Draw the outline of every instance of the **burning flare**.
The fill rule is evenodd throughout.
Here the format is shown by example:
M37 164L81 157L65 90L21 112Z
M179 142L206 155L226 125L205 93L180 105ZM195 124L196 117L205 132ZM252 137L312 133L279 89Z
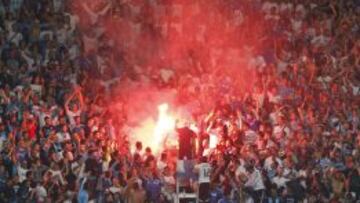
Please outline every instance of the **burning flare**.
M158 152L160 148L162 148L164 140L169 134L173 132L175 128L176 120L168 114L169 104L165 103L158 106L158 110L159 114L158 115L158 119L155 126L153 134L154 140L153 150L156 154Z

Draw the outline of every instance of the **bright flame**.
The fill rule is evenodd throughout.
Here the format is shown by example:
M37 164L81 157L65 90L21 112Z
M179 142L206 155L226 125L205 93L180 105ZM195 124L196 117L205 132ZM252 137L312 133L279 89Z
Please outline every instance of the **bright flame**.
M209 141L209 148L212 149L216 148L218 143L218 138L216 134L210 134L209 137L210 138Z
M154 140L153 150L155 154L156 153L163 147L165 138L171 133L174 131L176 122L174 118L170 116L167 112L169 107L166 103L158 106L158 110L159 114L158 115L158 119L155 126L153 134Z

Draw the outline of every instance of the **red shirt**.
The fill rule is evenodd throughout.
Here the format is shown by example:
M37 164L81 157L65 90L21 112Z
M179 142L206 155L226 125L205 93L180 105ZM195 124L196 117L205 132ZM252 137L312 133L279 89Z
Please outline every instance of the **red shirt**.
M35 123L36 122L27 122L26 124L28 136L29 139L35 139L36 137L36 131L37 127Z

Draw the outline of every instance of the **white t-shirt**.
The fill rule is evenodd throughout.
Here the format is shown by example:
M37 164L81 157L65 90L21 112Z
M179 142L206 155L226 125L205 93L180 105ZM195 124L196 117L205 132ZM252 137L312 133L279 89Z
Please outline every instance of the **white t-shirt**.
M249 68L251 68L253 70L258 70L262 71L266 66L266 62L263 56L259 55L258 56L254 56L254 57L250 59L249 64Z
M292 11L294 6L293 5L292 3L287 3L283 2L283 4L282 2L279 9L281 11L279 12Z
M59 12L61 8L62 9L64 5L64 0L53 0L53 4L54 10L55 12Z
M110 162L109 160L105 160L105 162L103 159L102 168L103 171L108 171L109 170Z
M164 180L165 184L170 185L175 185L176 183L175 178L172 176L164 176Z
M357 86L352 84L351 86L352 90L352 94L355 96L360 95L360 86Z
M3 146L6 140L7 140L4 136L0 136L0 151L4 150L3 149Z
M322 35L315 36L311 41L311 43L315 45L316 46L324 46L328 43L330 42L330 38L326 36L321 34Z
M70 135L67 131L66 133L62 132L59 132L55 135L57 135L58 141L62 143L63 142L67 141L71 139L70 136Z
M295 8L296 13L297 12L299 12L303 15L301 16L305 16L306 12L306 10L304 6L305 5L299 4L297 4Z
M242 164L240 165L239 165L235 172L235 174L238 178L239 175L246 174L246 170L243 164Z
M109 188L109 191L113 194L117 193L121 193L122 192L122 188L120 187L113 186Z
M166 163L160 160L157 162L157 168L159 171L163 171L164 169L167 165Z
M264 164L265 171L266 170L268 171L272 169L271 166L274 162L274 160L278 163L278 165L282 166L282 162L279 158L275 157L275 159L274 159L270 156L266 158Z
M168 82L171 78L172 77L174 76L174 72L172 70L168 69L161 69L160 71L160 75L161 77L164 82Z
M23 50L21 50L20 53L22 57L26 62L28 66L32 66L30 65L34 64L35 60L32 58L28 52L29 51Z
M278 95L270 92L268 92L267 95L269 97L269 101L272 103L275 103L276 104L281 102L281 96Z
M70 111L70 109L67 113L68 118L71 126L75 126L76 125L75 118L76 117L81 115L81 110L79 110L76 112Z
M23 168L20 166L17 167L17 169L20 183L21 182L23 182L26 178L26 173L29 171L27 169Z
M33 92L39 95L42 95L42 86L37 84L31 84L30 86Z
M286 187L286 183L290 180L286 178L281 176L275 176L272 180L273 183L276 184L277 188Z
M65 44L67 37L67 32L65 28L60 28L62 29L58 29L56 32L56 36L58 43L63 44Z
M50 117L51 119L51 114L49 113L47 113L40 111L38 117L39 115L39 121L40 127L44 127L46 125L45 120L46 117Z
M69 49L69 58L72 60L76 59L80 54L79 46L75 43L74 44L73 43Z
M262 11L265 13L270 13L271 9L273 9L273 7L276 11L277 13L278 9L278 4L274 2L271 2L267 1L263 3L262 7Z
M211 168L210 164L208 163L201 163L196 166L197 169L198 167L199 173L199 178L198 182L201 183L208 183L210 182Z
M302 20L292 19L291 18L291 22L293 31L297 32L295 33L300 33L300 32L302 28L302 24L303 24Z
M265 187L262 177L262 176L259 170L255 169L254 169L253 173L249 174L248 179L249 180L245 183L245 187L249 187L253 188L254 191L262 190L266 188Z
M47 192L45 188L41 185L40 185L36 187L36 195L39 201L43 201L47 196Z
M290 129L286 126L276 125L273 129L273 134L276 138L280 138L282 133L285 133L286 136L289 136L290 134Z
M13 43L17 46L19 46L20 41L23 39L23 35L21 33L10 31L7 37L7 40Z
M70 18L70 33L72 33L76 28L77 24L78 24L80 19L79 18L77 15L74 15L69 13L65 13L65 17L66 16Z

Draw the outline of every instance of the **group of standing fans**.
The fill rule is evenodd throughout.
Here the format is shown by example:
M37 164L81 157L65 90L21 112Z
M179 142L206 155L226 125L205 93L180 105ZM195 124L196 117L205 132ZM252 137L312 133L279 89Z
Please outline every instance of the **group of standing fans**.
M243 1L261 12L266 32L260 40L264 49L253 51L245 68L254 73L253 90L239 92L234 80L227 75L189 72L181 76L174 70L166 80L155 71L138 77L134 77L135 72L113 67L108 56L112 41L103 36L96 21L111 12L111 4L96 12L81 4L90 15L94 31L85 32L77 27L81 20L69 7L71 0L0 0L0 202L125 202L132 203L155 202L173 202L176 195L176 185L179 169L177 157L170 149L154 156L151 149L138 142L133 152L127 134L121 129L126 126L126 105L132 103L131 98L119 97L115 90L120 89L119 81L129 84L160 82L159 88L172 89L179 92L179 104L191 103L194 109L193 120L199 130L195 135L199 149L193 159L192 173L196 174L186 186L186 190L195 191L201 201L215 203L246 202L355 202L360 199L360 40L360 2L355 0L265 0ZM251 25L251 20L244 14L243 22ZM211 146L214 136L217 141L217 146ZM133 1L118 1L119 4Z

